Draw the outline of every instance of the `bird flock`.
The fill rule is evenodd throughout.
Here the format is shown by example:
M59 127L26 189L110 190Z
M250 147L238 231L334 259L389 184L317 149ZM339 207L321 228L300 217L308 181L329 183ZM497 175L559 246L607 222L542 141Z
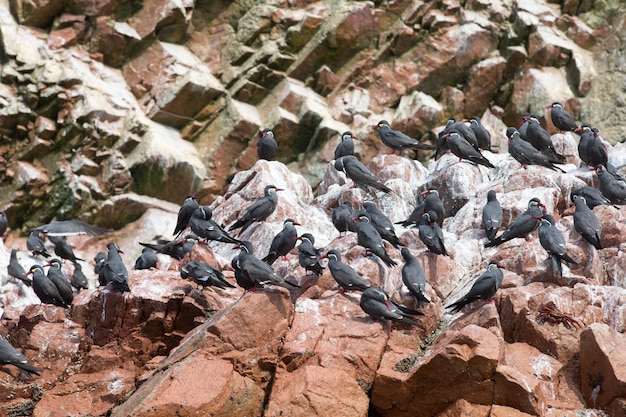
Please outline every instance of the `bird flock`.
M302 225L292 218L284 219L282 230L275 235L265 257L256 257L252 242L234 237L230 233L240 235L254 224L265 221L277 208L281 189L271 184L265 186L263 195L246 208L228 229L213 220L213 210L208 206L201 206L194 195L187 196L179 210L172 240L160 239L153 243L140 243L144 248L134 265L135 270L157 268L159 252L178 260L190 259L180 270L180 278L193 280L199 287L234 288L218 267L188 257L196 244L205 244L212 241L231 245L240 252L230 261L237 285L248 292L271 284L295 291L302 290L299 285L280 276L272 266L279 259L287 260L290 253L297 249L299 265L309 274L318 278L327 267L341 291L362 291L359 305L365 313L376 319L422 326L417 317L423 314L420 310L432 301L427 297L425 272L417 258L396 235L394 224L378 206L376 192L394 193L355 156L354 142L357 138L350 132L344 132L335 150L333 168L374 197L371 201L344 202L331 209L331 221L339 234L355 233L357 244L365 248L367 256L376 256L388 269L398 266L387 250L399 250L404 262L401 272L402 280L413 299L414 309L398 303L383 290L374 286L351 266L342 261L342 254L333 247L324 251L315 247L315 237L310 233L298 234L296 227ZM13 249L7 269L9 275L31 287L42 303L67 308L72 304L74 292L89 286L66 236L76 234L102 235L106 230L78 221L70 220L37 227L29 235L26 244L33 257L45 259L45 263L35 263L26 272L17 259L17 250ZM548 105L553 124L562 131L580 134L578 150L581 159L598 177L599 189L584 187L572 191L574 228L593 248L602 249L601 226L592 209L597 205L626 205L626 182L610 164L597 128L578 124L559 102ZM499 235L503 212L494 190L489 190L482 212L482 225L485 232L485 247L495 247L515 238L527 238L539 227L539 241L551 259L552 273L562 276L562 262L577 263L566 251L566 241L553 216L537 197L529 200L527 210L514 219ZM468 163L494 169L494 165L482 152L491 149L491 135L477 116L460 121L452 116L438 136L436 145L424 144L391 127L389 122L382 120L374 127L382 143L392 151L432 151L436 160L448 151ZM505 132L509 142L508 153L523 166L536 165L564 173L565 157L557 152L548 133L540 124L537 115L524 114L519 128L510 128ZM450 257L441 227L447 211L437 189L432 186L418 195L417 205L408 218L396 223L404 227L417 227L419 238L431 254ZM130 292L127 268L120 255L124 252L111 241L94 259L94 268L99 284L123 292ZM466 295L446 307L451 314L475 301L492 299L502 283L504 266L492 259ZM0 336L0 364L13 364L28 376L42 372L27 362L26 358L5 339ZM279 150L272 130L264 129L257 143L258 159L273 160ZM62 268L62 259L75 264L72 278L66 277ZM3 211L0 215L0 235L4 235L8 226L6 215ZM52 258L45 244L46 236L54 246L56 258Z

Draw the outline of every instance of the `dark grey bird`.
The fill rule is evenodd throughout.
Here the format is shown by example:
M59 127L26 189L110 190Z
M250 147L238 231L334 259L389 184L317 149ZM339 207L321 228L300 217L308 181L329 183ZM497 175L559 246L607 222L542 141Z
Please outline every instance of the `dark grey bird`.
M378 207L374 202L370 201L363 202L363 207L370 218L372 224L383 239L390 242L397 250L401 244L399 239L396 234L393 224L390 220Z
M447 150L448 147L444 140L442 143L442 137L449 133L456 132L468 142L477 152L480 149L478 141L474 132L464 121L459 121L453 116L449 118L449 119L445 127L440 134L438 140L438 148L436 154L440 156L441 150L439 149L440 147Z
M473 131L477 141L480 149L491 151L491 136L489 131L483 126L479 117L477 116L471 116L467 121L470 123L469 128Z
M246 273L240 269L239 264L239 256L235 256L231 261L231 265L234 271L234 274L237 285L244 289L246 291L250 291L254 292L258 284Z
M61 258L71 261L72 263L76 263L78 261L84 261L84 259L79 258L74 254L72 246L68 242L66 236L48 236L48 239L55 245L54 249L54 253Z
M425 303L430 303L430 300L425 296L426 284L425 273L421 265L416 257L412 255L409 249L404 246L401 250L401 254L405 262L402 269L402 280L414 299L415 308L422 308Z
M531 115L528 124L526 135L528 142L548 159L551 163L565 163L565 157L557 153L554 147L551 137L547 131L540 125L538 117Z
M599 165L602 165L608 168L608 156L606 148L601 140L599 130L595 127L591 129L592 135L592 140L588 143L586 148L587 164L592 167L595 167Z
M289 289L299 288L299 286L289 282L278 276L274 270L266 263L255 257L252 244L248 241L242 241L238 246L241 250L236 261L236 269L241 271L242 277L247 282L254 282L253 286L249 288L243 287L253 292L257 286L274 285L280 286Z
M401 222L396 223L407 227L413 224L417 225L421 221L423 214L429 211L434 211L437 215L437 223L441 226L445 217L445 208L442 200L436 187L432 186L420 193L417 197L418 203L416 207L407 219Z
M320 251L314 247L315 241L314 236L309 233L305 233L297 238L301 243L298 245L299 261L300 266L304 268L306 272L312 271L317 276L321 276L323 273L323 268L319 262L321 255Z
M78 292L81 289L88 289L88 281L86 277L82 271L82 266L78 263L74 263L74 270L71 279L70 283Z
M357 237L358 244L364 247L369 252L377 256L389 267L395 266L397 264L388 254L385 249L384 243L382 238L376 229L371 223L369 215L365 213L353 219L356 223Z
M604 196L598 189L589 186L586 186L573 190L570 195L570 198L573 203L575 195L583 196L585 198L587 206L591 209L597 206L602 205L612 205L611 201Z
M262 132L260 138L257 143L257 152L259 159L263 159L269 161L273 161L277 153L277 143L275 139L274 134L269 128L265 128Z
M97 226L78 220L66 220L64 221L59 221L36 227L33 231L40 231L44 233L48 236L57 236L80 235L97 236L105 233L109 231L109 229Z
M446 307L450 309L450 313L454 314L462 309L466 305L478 300L491 300L501 285L503 278L503 267L496 261L491 260L486 271L477 278L468 293L459 300Z
M410 309L400 304L393 302L387 294L382 290L374 287L370 287L363 291L359 305L366 314L377 320L388 320L423 327L422 324L414 320L409 316L423 315L423 313Z
M335 160L343 156L354 155L354 144L353 140L358 140L350 131L347 131L342 134L340 143L336 147L334 153L334 158Z
M526 136L528 125L531 117L531 113L525 112L522 116L522 120L518 128L519 134L520 132L520 136L524 141L528 141L527 134ZM509 137L508 133L506 137Z
M193 260L182 267L180 273L183 279L191 278L195 283L203 287L214 286L222 289L231 288L235 288L235 286L228 282L225 278L222 272L207 263Z
M494 239L502 223L502 209L496 195L495 190L490 190L487 195L487 202L483 208L482 217L482 226L485 231L487 239L491 241Z
M64 301L55 285L44 273L43 267L39 265L32 265L27 275L32 275L33 286L33 290L43 304L50 304L65 308L69 307Z
M193 213L188 222L188 226L194 234L203 239L209 241L209 240L233 244L239 244L240 240L234 238L227 232L216 222L212 220L212 209L208 206L199 206Z
M278 258L286 256L296 245L298 235L295 226L299 226L301 225L291 218L287 218L283 223L283 228L273 239L267 256L262 259L262 260L271 266Z
M543 210L545 207L538 198L533 198L529 201L527 210L517 217L516 221L511 222L505 231L499 236L484 245L487 247L497 246L510 240L516 238L524 238L528 240L530 234L539 226L539 219L543 214Z
M94 272L96 275L100 275L100 272L102 265L106 259L106 253L104 252L99 252L95 255L94 260ZM105 285L107 283L105 283L101 285Z
M190 253L197 242L197 238L192 235L189 235L181 239L170 240L162 239L157 240L156 244L139 242L139 244L145 247L150 248L159 253L165 254L179 260L183 259L188 253Z
M429 251L435 254L440 255L449 256L445 247L443 232L437 221L437 215L434 211L430 211L423 214L422 219L418 226L418 234L420 239L426 246Z
M596 171L599 181L599 188L603 195L610 200L613 204L622 205L626 204L626 182L613 174L606 168L600 165L596 167Z
M443 135L442 139L446 141L451 152L461 160L464 159L476 164L482 165L491 168L495 168L495 166L456 131L451 132Z
M46 266L50 266L47 273L47 278L56 286L59 294L64 302L69 306L72 302L74 297L72 287L66 276L62 269L62 264L59 259L53 258L49 262Z
M157 267L158 258L157 253L153 249L148 247L144 247L140 256L136 260L134 265L134 269L139 270L155 268Z
M32 378L32 374L40 375L42 371L29 363L26 357L19 351L11 345L12 344L0 335L0 365L12 365L17 367L20 371L24 373L30 378Z
M26 272L22 266L17 258L17 249L12 249L11 251L9 264L7 266L7 271L8 275L21 281L28 286L32 286L32 280L26 278Z
M174 236L178 237L188 226L188 222L195 210L199 207L199 203L197 201L197 197L193 195L188 195L185 199L183 203L178 212L177 221L174 232Z
M278 203L278 198L277 191L282 191L282 190L273 185L267 185L264 190L264 196L253 203L234 224L230 226L229 231L241 228L240 233L245 231L249 226L255 222L259 222L263 221L275 211Z
M349 155L341 157L334 162L334 166L337 171L341 171L345 173L346 177L353 181L355 186L370 186L380 191L387 193L392 193L391 189L381 182L379 178L374 175L371 171L354 156Z
M373 128L376 129L380 138L384 145L394 150L403 150L407 149L420 150L432 150L436 148L431 145L421 143L417 140L401 132L391 128L389 122L385 120L382 120Z
M524 141L520 136L518 131L513 128L507 128L507 136L509 139L508 153L524 167L528 165L538 165L563 172L563 170L553 164L548 157L534 147L528 142Z
M575 230L588 242L598 250L603 248L601 240L601 226L599 221L592 210L587 206L585 197L579 195L573 196L575 207L575 212L573 216Z
M343 293L345 291L363 291L372 286L367 280L363 278L351 267L341 261L341 256L339 251L333 249L328 251L322 258L328 259L328 267L334 279L340 287L339 293Z
M341 233L345 233L348 231L356 232L356 226L352 218L356 217L351 202L346 201L342 204L336 207L331 209L331 220L336 229Z
M3 237L7 230L8 226L8 221L5 210L4 212L3 210L1 213L0 211L0 237Z
M34 256L41 255L47 258L51 256L47 250L46 250L43 236L46 235L38 230L33 230L27 239L27 249L31 251Z
M558 102L553 102L552 104L544 107L551 109L550 115L553 123L560 131L573 131L578 128L578 126L574 118L568 112L564 110L562 103Z
M595 167L591 164L589 162L587 151L588 146L593 143L594 139L594 132L592 131L592 127L586 124L584 124L577 128L574 132L580 135L578 146L578 151L581 161L592 169Z
M551 260L553 272L562 277L562 261L565 261L569 263L578 264L566 252L566 248L565 239L562 232L556 228L556 222L553 216L549 214L544 214L540 219L539 233L538 231L540 243L548 254Z
M129 292L130 290L128 283L128 271L120 255L123 251L114 243L107 243L107 257L100 269L100 279L108 284L110 284L122 292Z

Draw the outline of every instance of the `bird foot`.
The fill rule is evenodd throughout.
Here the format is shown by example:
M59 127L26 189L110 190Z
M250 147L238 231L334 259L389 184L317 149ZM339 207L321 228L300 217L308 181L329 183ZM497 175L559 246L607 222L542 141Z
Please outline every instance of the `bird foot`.
M533 240L530 236L526 236L525 239L527 242L533 242Z
M280 259L284 262L287 262L288 261L288 257L286 256L284 256Z
M486 303L489 304L494 304L495 302L495 300L493 299L488 299Z
M338 292L339 294L343 294L345 293L345 289L344 288L340 288Z

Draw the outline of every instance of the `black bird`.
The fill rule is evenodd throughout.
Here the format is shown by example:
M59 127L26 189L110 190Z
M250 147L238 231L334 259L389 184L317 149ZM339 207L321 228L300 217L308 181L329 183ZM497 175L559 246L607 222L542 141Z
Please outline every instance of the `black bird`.
M456 131L454 131L443 135L442 139L447 141L449 148L453 154L457 156L460 160L465 159L476 164L479 164L491 168L495 168L495 166Z
M312 271L317 276L321 276L323 273L323 268L319 262L321 255L318 249L317 250L314 246L315 241L313 235L309 233L305 233L297 238L302 243L298 246L299 260L300 266L304 268L306 272Z
M62 270L62 265L60 259L52 258L46 266L50 266L47 273L47 278L56 286L59 294L64 302L69 306L72 302L74 297L72 288L70 283Z
M78 263L74 263L74 270L71 279L70 283L76 290L80 291L80 289L88 289L88 281L86 277L82 271L82 266Z
M363 291L371 286L370 282L363 278L350 266L342 262L340 253L336 250L329 250L322 258L328 258L328 267L332 276L341 288L338 292L342 293L345 291Z
M601 165L608 167L608 156L606 148L603 143L600 137L599 130L596 128L591 128L592 135L592 140L587 145L586 149L586 153L588 165L593 167Z
M243 214L240 219L235 222L228 230L230 231L236 229L241 228L240 232L244 232L252 223L263 221L275 211L278 203L278 198L277 191L282 191L282 190L273 185L267 185L264 190L264 196L253 203Z
M449 256L445 247L443 239L444 239L443 232L437 221L437 215L434 211L430 211L423 214L422 219L418 226L420 240L424 243L430 252L439 255Z
M19 262L17 258L17 249L12 249L11 251L9 264L7 266L7 271L8 275L15 278L20 280L28 286L32 286L32 280L25 278L26 272L22 266Z
M359 305L363 311L373 318L379 320L383 320L387 319L393 321L423 327L420 323L408 317L412 315L423 315L423 313L410 309L405 306L393 302L387 294L382 290L374 287L370 287L363 291Z
M54 283L44 274L43 266L37 265L33 265L27 274L33 276L33 290L42 303L55 305L60 307L67 308L68 306L63 299Z
M526 135L531 116L531 114L527 112L525 112L522 116L522 121L519 126L518 129L520 136L524 141L528 141L527 135ZM507 137L509 137L509 135L507 132Z
M556 222L553 216L549 214L544 214L540 219L539 233L538 231L540 243L547 252L551 259L553 271L562 277L562 267L561 262L565 261L570 263L577 264L566 252L566 248L565 239L561 231L556 228Z
M383 239L390 242L397 250L401 244L396 234L392 223L389 219L377 206L373 201L367 201L363 203L364 209L369 216L372 224Z
M157 267L158 258L157 254L153 249L148 247L144 247L140 256L136 259L134 267L135 270L140 270L153 268Z
M383 240L382 238L376 229L371 223L369 215L365 213L353 219L356 223L357 237L358 244L364 247L368 251L377 256L389 267L395 266L397 264L394 260L390 258L385 249Z
M114 243L107 243L107 251L108 249L107 257L100 269L100 279L108 284L109 283L122 292L129 292L130 290L128 283L128 271L120 255L123 251Z
M67 242L66 236L48 236L48 238L55 246L54 253L61 258L71 261L72 263L76 263L78 261L84 261L84 259L79 258L75 256L72 246Z
M577 195L584 197L586 201L587 206L591 209L597 206L602 205L612 205L611 201L604 196L598 189L589 186L586 186L573 190L570 195L570 198L573 203L574 199L574 196Z
M290 289L299 288L299 286L286 281L275 273L275 271L266 263L255 257L252 244L248 241L242 241L238 246L241 250L237 258L236 263L234 260L236 270L241 270L241 276L246 283L254 282L253 286L249 288L243 287L252 291L258 286L271 285L275 285Z
M531 115L529 120L526 134L528 142L541 153L548 158L549 161L553 163L564 163L566 158L555 151L551 137L547 131L540 125L539 120L535 115Z
M543 214L543 209L545 207L538 198L533 198L529 201L527 210L519 216L515 221L511 222L505 231L499 236L484 245L487 247L497 246L514 238L524 238L529 239L528 235L534 231L539 226L539 219Z
M78 220L66 220L64 221L59 221L37 227L32 231L39 231L44 233L48 236L57 236L80 235L85 234L89 236L95 236L103 234L109 231L109 229L97 226Z
M346 177L352 180L356 186L370 186L380 191L387 193L389 193L393 191L382 183L379 178L374 175L371 171L354 156L349 155L341 157L334 162L334 166L337 171L341 171L345 173Z
M406 227L419 224L424 213L430 211L434 211L437 215L437 223L441 226L445 217L445 208L442 200L439 195L438 189L432 185L426 190L418 194L417 198L418 204L406 220L396 223Z
M32 252L33 256L41 255L49 259L50 255L46 249L44 241L41 235L46 236L38 230L33 230L27 239L27 248Z
M275 139L274 134L269 128L265 128L262 132L261 136L257 143L257 152L259 159L263 159L269 161L273 161L277 153L277 143Z
M414 303L416 308L422 308L425 303L430 303L430 300L425 296L426 284L425 274L421 265L415 256L413 256L408 248L404 247L400 250L405 263L402 269L402 281L414 298Z
M477 300L490 300L495 295L501 284L503 279L503 274L502 269L505 269L496 261L490 261L486 271L477 278L468 293L458 301L446 307L446 308L450 308L450 313L454 314L462 309L464 306Z
M456 132L468 142L477 152L480 149L478 141L474 132L471 127L464 123L464 121L457 121L456 117L452 116L449 119L445 127L440 134L438 140L438 148L436 152L437 160L441 155L443 151L447 150L448 146L442 139L443 136L449 133Z
M239 264L239 256L235 256L231 261L231 265L234 271L236 283L246 291L250 290L251 291L255 291L257 284L249 275L240 269Z
M373 128L376 129L380 138L384 145L394 150L403 150L407 149L420 150L432 150L436 148L431 145L421 143L415 139L397 130L391 129L389 122L385 120L382 120Z
M165 254L179 260L183 259L188 253L190 253L197 242L197 238L192 235L189 235L184 238L172 240L158 239L156 244L145 243L139 242L139 244L145 247L150 248L159 253Z
M538 165L563 172L563 170L553 164L547 156L538 150L529 143L523 140L516 129L512 128L507 128L507 135L509 139L508 153L524 167L528 165Z
M350 131L347 131L342 134L340 143L336 147L334 153L334 160L338 159L343 156L354 155L354 144L353 140L358 140Z
M106 259L106 253L104 252L98 252L94 258L94 272L96 275L100 275L100 272L102 265ZM104 285L106 284L101 284Z
M8 222L7 218L6 213L7 212L3 211L1 212L0 213L0 237L4 236L8 227Z
M553 102L552 104L544 107L551 109L551 119L555 127L556 127L561 131L575 131L578 127L577 123L572 116L568 112L563 109L562 103L558 102Z
M295 246L298 235L295 226L301 225L291 218L287 218L283 223L283 228L273 239L267 256L262 259L265 262L271 265L280 257L285 257Z
M585 197L577 195L573 197L575 206L575 212L573 216L575 230L588 242L598 250L603 248L601 240L601 226L599 221L592 210L587 206Z
M192 232L202 239L216 241L233 244L240 244L239 240L232 237L216 222L212 220L212 209L208 206L199 206L193 213L188 222L188 225Z
M487 195L487 202L483 208L482 217L482 224L488 240L492 241L495 237L502 223L502 209L498 200L497 199L495 190L490 190Z
M42 371L36 367L28 363L27 358L19 351L12 346L9 341L0 336L0 365L12 365L17 367L20 371L25 373L28 377L32 378L32 374L40 375Z
M184 201L178 212L177 221L174 232L174 236L178 237L183 231L187 228L189 220L194 212L199 206L197 201L197 197L193 195L188 195Z
M224 276L221 271L206 263L192 260L182 267L180 273L182 278L185 279L190 278L197 284L204 287L209 286L214 286L222 289L231 288L235 288L235 286L226 281Z
M584 124L575 130L576 133L580 135L578 146L578 151L581 161L592 169L596 166L591 164L589 162L587 151L589 145L593 143L594 139L594 133L591 126Z
M346 201L342 204L336 207L331 209L331 220L336 229L341 233L339 234L349 231L356 232L356 226L352 218L356 217L351 202Z
M599 188L603 195L610 200L613 204L622 205L626 204L626 183L621 178L614 175L606 168L600 165L596 167L596 171L599 181Z
M491 136L489 131L483 126L479 117L477 116L473 116L466 120L470 123L469 128L473 131L477 141L480 149L491 151Z

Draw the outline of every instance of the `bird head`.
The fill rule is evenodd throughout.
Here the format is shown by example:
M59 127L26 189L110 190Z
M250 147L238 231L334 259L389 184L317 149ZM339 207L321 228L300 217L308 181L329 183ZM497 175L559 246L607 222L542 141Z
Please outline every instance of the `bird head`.
M390 126L389 122L385 120L380 120L377 125L373 126L373 129L376 130L380 129L385 127L390 128Z
M347 140L357 140L359 139L355 136L354 136L352 132L348 131L347 131L343 133L341 137L342 141Z
M492 260L489 262L488 269L506 269L499 261L495 260Z
M552 104L544 106L546 108L551 108L549 109L556 108L562 109L563 105L559 102L553 102Z
M361 221L369 223L370 221L369 217L367 215L363 214L359 215L359 216L351 218L350 220L354 222L361 222Z

